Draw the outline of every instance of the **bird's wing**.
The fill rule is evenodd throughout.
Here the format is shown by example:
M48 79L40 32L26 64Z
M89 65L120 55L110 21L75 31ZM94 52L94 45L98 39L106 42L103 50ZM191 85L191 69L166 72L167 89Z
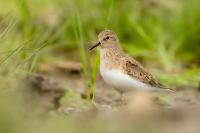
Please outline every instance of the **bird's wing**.
M161 84L161 83L154 79L154 78L150 73L145 70L141 64L132 58L128 57L126 57L122 59L124 63L123 67L124 66L125 67L124 71L125 69L125 73L134 78L138 79L138 80L151 86L156 88L169 89L169 90L171 89L167 87Z

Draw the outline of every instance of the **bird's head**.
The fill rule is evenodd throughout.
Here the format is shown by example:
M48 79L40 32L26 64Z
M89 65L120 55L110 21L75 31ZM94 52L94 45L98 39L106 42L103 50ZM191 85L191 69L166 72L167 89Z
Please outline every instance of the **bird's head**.
M105 30L101 32L100 32L98 36L98 40L96 44L89 49L91 50L95 48L95 47L100 46L102 48L106 48L119 47L119 41L116 34L112 31L110 30Z

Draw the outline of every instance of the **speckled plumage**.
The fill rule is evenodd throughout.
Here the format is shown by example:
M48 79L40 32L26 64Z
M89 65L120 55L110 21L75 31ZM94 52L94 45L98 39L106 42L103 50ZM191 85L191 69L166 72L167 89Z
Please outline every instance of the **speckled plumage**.
M101 57L100 62L101 60L100 67L100 72L103 78L106 82L108 84L112 86L117 90L121 92L132 89L141 89L149 91L154 90L161 90L165 89L166 90L170 90L159 82L148 72L145 69L141 64L134 59L123 53L123 51L121 50L119 41L115 33L109 30L103 30L98 36L99 42L100 47L101 45L100 55Z

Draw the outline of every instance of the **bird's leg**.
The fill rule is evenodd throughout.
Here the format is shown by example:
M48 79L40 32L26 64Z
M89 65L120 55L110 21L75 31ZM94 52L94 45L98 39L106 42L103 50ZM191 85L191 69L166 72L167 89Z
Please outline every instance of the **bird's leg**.
M120 105L123 105L124 101L123 96L123 92L120 92Z

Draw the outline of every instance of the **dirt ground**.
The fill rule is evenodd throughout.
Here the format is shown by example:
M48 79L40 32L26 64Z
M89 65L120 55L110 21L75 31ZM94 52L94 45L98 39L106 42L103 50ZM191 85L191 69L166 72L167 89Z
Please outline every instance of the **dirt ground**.
M80 97L84 94L84 80L83 80L81 64L73 59L73 61L59 61L47 63L43 63L38 66L37 73L28 75L23 81L25 85L24 95L27 102L28 108L32 109L37 104L47 112L52 111L65 116L78 116L78 121L90 121L96 123L94 127L95 128L103 123L107 124L109 131L114 125L115 129L111 132L123 132L130 128L133 128L132 123L140 131L144 130L140 125L149 124L149 126L145 127L145 131L154 132L164 132L168 133L183 132L199 132L200 130L198 124L200 121L200 117L199 113L200 109L200 92L199 88L183 87L175 87L176 91L172 93L154 93L132 92L125 94L122 102L118 93L103 81L100 75L97 76L96 87L94 102L92 103ZM122 126L120 121L124 121ZM91 129L90 125L87 129Z
M71 61L67 62L58 62L53 65L45 64L40 65L39 69L38 70L39 75L43 76L47 78L47 80L52 80L67 90L71 92L73 92L79 95L83 94L85 90L84 84L84 80L82 76L81 68L81 64L78 62ZM198 106L200 103L200 91L198 87L194 88L184 86L180 87L173 87L177 90L175 92L163 93L161 95L160 99L162 99L166 102L172 103L173 104L169 106L186 106L184 105L191 106ZM111 87L106 84L103 80L100 75L98 75L96 85L95 98L95 102L102 105L106 105L113 106L117 105L120 101L120 95ZM126 96L132 94L131 91L129 94L125 94L125 95L125 97L129 97L130 96ZM158 96L161 94L152 93L152 95ZM161 97L164 96L163 98Z
M168 133L183 132L199 132L200 130L198 125L200 116L199 114L200 108L200 93L197 88L181 87L177 88L176 92L170 93L151 93L135 92L124 95L126 102L122 103L120 99L120 95L113 89L104 83L99 74L96 84L96 90L95 95L94 104L89 103L84 99L81 98L81 96L84 92L84 81L81 75L81 69L77 69L72 71L69 66L65 67L62 66L62 70L58 67L52 71L47 73L44 73L39 70L40 74L36 74L30 75L25 80L32 89L27 93L29 98L30 99L26 101L33 101L32 99L35 99L34 102L30 104L31 106L36 103L40 103L40 106L47 111L52 110L67 116L78 116L78 119L82 121L92 121L96 123L95 125L99 125L99 120L101 124L105 123L111 126L108 127L109 131L112 126L116 126L113 132L124 132L128 128L132 127L133 128L132 124L134 123L139 132L144 130L140 125L149 124L148 126L145 126L145 131L152 132L164 132ZM121 125L120 121L123 121L124 125ZM75 64L80 65L76 62ZM92 127L88 127L89 129Z

